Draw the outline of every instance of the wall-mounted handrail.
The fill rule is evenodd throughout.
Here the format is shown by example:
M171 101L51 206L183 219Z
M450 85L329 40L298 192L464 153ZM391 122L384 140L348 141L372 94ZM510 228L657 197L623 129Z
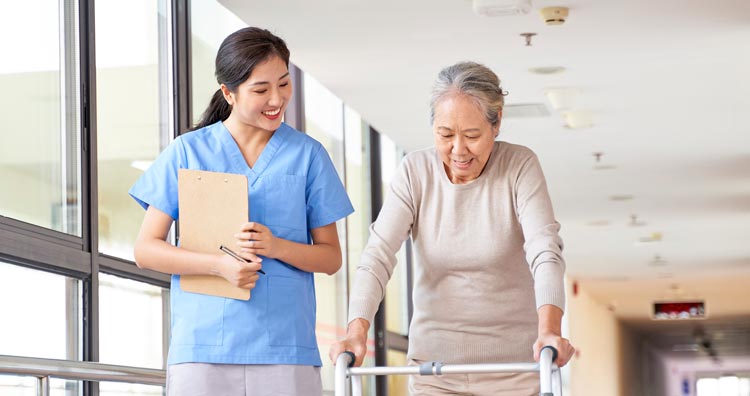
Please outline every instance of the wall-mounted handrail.
M166 384L166 371L162 370L105 364L93 362L85 362L4 355L0 355L0 374L33 376L39 378L48 377L72 380L89 381L102 381L123 382L162 386Z

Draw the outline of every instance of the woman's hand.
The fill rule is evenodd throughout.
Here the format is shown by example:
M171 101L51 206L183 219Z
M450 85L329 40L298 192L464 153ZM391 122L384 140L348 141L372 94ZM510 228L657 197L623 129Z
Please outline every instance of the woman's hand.
M538 338L533 346L534 358L538 363L540 357L541 349L546 346L553 346L558 352L556 360L554 361L559 367L563 367L572 357L575 352L575 348L573 347L568 339L564 338L557 334L550 332L545 333L540 333Z
M239 233L234 235L237 240L237 244L241 249L242 252L249 253L255 255L260 255L271 258L278 258L281 256L280 247L281 246L280 239L275 237L269 228L257 222L249 222L242 225Z
M329 357L335 365L338 356L347 351L354 353L355 357L354 367L358 367L362 365L367 349L366 343L367 339L367 334L369 327L369 322L363 319L359 318L353 320L348 326L346 338L338 342L332 344L329 350Z
M238 254L243 258L249 262L247 263L242 262L226 254L217 255L218 261L216 268L218 275L225 279L233 285L241 288L250 290L254 288L259 277L257 271L261 269L261 265L262 259L253 254L240 252Z

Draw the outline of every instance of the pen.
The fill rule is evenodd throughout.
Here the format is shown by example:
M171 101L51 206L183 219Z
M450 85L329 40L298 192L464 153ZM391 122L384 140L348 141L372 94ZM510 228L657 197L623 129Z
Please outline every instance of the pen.
M250 263L249 262L230 249L224 246L224 245L220 245L220 250L239 261L246 263ZM261 269L260 269L256 272L258 272L265 275L266 273Z

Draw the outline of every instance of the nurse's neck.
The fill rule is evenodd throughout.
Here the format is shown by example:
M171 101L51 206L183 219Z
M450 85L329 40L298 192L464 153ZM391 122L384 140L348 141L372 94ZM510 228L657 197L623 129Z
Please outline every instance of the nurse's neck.
M239 122L230 117L222 123L230 133L233 139L242 153L248 165L252 168L254 164L273 135L274 131L269 131Z

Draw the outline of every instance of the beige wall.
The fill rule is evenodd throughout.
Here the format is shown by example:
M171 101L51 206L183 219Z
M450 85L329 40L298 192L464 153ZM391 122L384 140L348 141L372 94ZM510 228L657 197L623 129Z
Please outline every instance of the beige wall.
M583 285L579 284L577 295L570 295L568 299L567 313L568 317L571 341L578 351L578 355L570 362L570 396L596 396L605 395L618 396L623 395L620 384L621 368L621 327L613 312L590 296ZM567 289L573 291L572 286Z

